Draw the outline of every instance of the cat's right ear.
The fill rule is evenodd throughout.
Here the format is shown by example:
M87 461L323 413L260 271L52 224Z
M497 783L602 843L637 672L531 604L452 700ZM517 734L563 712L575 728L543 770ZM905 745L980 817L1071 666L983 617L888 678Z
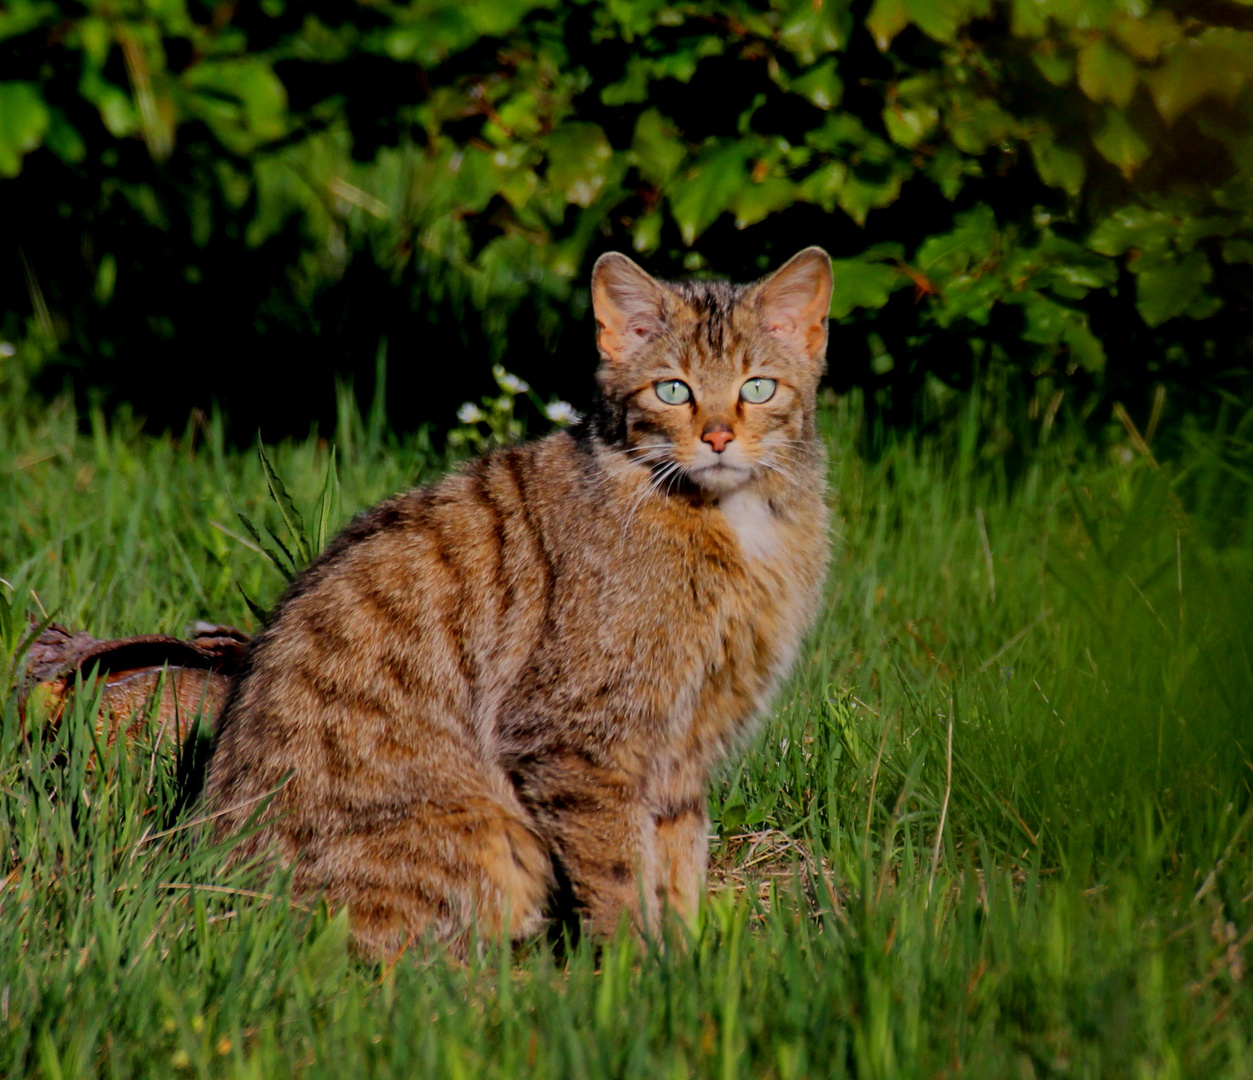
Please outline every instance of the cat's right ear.
M597 327L597 344L602 358L609 363L619 365L663 328L664 293L661 286L631 259L619 253L607 253L598 258L592 273L592 298Z

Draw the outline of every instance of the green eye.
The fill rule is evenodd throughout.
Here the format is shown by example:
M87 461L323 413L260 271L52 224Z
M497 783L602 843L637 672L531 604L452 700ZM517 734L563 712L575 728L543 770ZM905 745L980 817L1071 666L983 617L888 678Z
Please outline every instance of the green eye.
M655 390L658 397L664 402L671 405L679 405L688 402L691 398L690 388L683 382L679 380L665 380L655 383Z
M766 402L774 395L776 388L776 380L768 378L757 377L748 380L741 388L740 395L743 400L749 403L757 404Z

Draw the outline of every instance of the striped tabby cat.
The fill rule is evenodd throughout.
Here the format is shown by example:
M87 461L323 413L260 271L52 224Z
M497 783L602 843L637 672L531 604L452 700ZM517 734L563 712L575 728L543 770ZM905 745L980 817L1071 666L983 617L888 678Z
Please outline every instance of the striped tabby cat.
M814 246L755 285L660 282L618 253L600 258L591 280L600 356L598 405L580 429L488 454L433 486L398 495L357 518L289 589L258 640L219 723L206 793L221 836L239 831L271 791L278 791L235 857L268 850L293 868L293 889L348 907L356 937L367 951L386 956L425 936L463 944L469 934L528 936L542 924L561 880L595 933L611 934L625 913L645 932L667 911L692 919L702 890L707 853L706 791L711 770L752 724L789 668L817 608L828 550L824 452L815 428L815 391L825 363L831 272L827 254Z

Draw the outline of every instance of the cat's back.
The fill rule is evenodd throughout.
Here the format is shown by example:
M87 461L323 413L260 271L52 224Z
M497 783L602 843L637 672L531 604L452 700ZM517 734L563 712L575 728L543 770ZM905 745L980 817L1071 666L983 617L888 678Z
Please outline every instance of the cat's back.
M765 684L786 663L810 617L826 552L825 485L818 465L801 496L780 507L750 497L728 500L725 509L661 495L649 478L591 440L561 434L493 452L434 483L391 498L357 518L291 586L253 649L248 668L221 720L209 786L210 801L225 806L276 787L293 768L316 780L353 775L397 738L397 718L425 714L447 718L450 733L470 741L466 752L493 754L508 713L533 712L548 698L578 699L585 681L613 687L624 712L665 713L684 692L695 692L731 632L767 644L754 658Z
M564 432L530 444L496 451L429 485L404 492L359 515L289 587L259 638L220 722L209 791L214 799L275 746L297 749L306 728L342 724L369 734L369 718L410 712L416 700L433 701L452 712L470 710L470 685L504 677L509 654L542 631L545 610L552 602L559 538L569 545L564 524L585 530L600 505L590 460Z
M357 517L289 588L260 636L220 720L208 789L210 803L226 806L273 788L293 769L319 784L327 777L352 775L366 758L381 760L402 719L420 714L446 718L448 730L475 743L468 750L491 752L501 702L541 652L546 665L577 666L572 654L603 651L607 632L635 639L627 623L652 616L676 564L674 521L657 528L653 506L627 505L635 490L584 443L563 432L525 445L497 450L428 486L401 493Z

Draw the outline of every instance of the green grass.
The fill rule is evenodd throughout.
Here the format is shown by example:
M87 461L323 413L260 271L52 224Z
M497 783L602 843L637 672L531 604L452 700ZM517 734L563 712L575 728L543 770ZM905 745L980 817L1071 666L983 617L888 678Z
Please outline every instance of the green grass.
M406 959L386 972L349 958L343 920L288 904L281 886L223 875L195 826L171 832L180 804L176 761L143 740L103 748L92 740L91 703L80 696L54 738L24 738L15 692L4 697L0 749L0 1076L780 1077L1247 1077L1253 1074L1253 798L1253 523L1246 443L1194 435L1189 457L1174 467L1054 444L1009 480L967 429L950 448L897 442L872 463L857 454L857 407L845 402L826 413L841 534L821 621L763 733L717 779L710 807L722 838L699 931L658 951L625 939L558 960L539 945L511 954L490 946L472 963ZM31 612L104 636L183 630L198 617L256 629L243 592L265 605L284 581L246 536L234 509L284 536L257 454L229 451L214 420L156 440L126 422L0 405L0 647L13 649ZM424 439L399 441L345 409L337 443L345 515L442 467ZM328 443L313 437L269 452L307 517L326 478Z

